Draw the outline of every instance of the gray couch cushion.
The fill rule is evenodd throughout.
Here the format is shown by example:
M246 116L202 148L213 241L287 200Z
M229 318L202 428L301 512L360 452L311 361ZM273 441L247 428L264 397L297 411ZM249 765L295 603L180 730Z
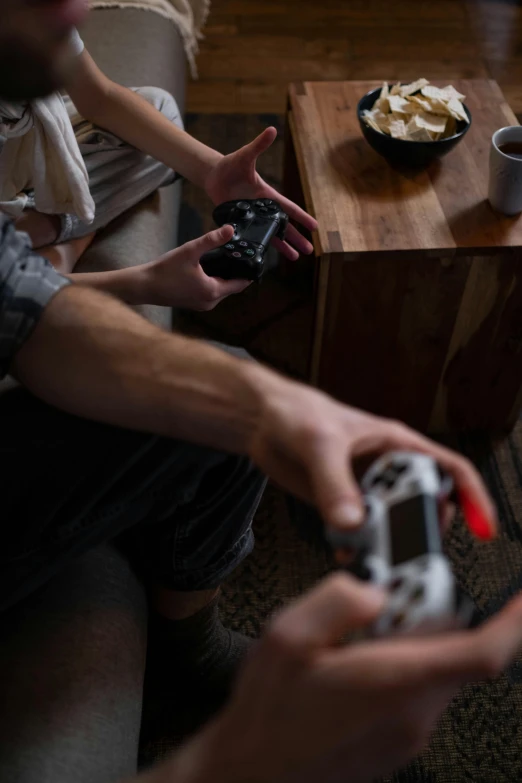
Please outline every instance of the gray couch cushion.
M126 86L156 86L167 90L174 96L182 112L184 107L186 70L182 41L174 25L154 12L126 9L100 9L92 12L81 33L87 48L100 68L112 79ZM76 270L83 272L122 268L151 260L176 246L181 186L178 182L147 199L101 232L79 263ZM150 320L166 328L171 328L172 314L169 309L147 305L137 309Z

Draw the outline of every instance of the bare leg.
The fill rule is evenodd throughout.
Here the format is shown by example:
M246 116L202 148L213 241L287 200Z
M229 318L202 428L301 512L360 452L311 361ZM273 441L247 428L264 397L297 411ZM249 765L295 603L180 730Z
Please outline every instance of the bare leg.
M94 239L95 233L60 244L42 247L38 249L39 254L47 258L57 271L63 274L70 274L81 256L87 249Z
M61 227L61 218L57 215L49 215L28 209L15 222L16 229L29 234L34 250L55 243L60 233Z

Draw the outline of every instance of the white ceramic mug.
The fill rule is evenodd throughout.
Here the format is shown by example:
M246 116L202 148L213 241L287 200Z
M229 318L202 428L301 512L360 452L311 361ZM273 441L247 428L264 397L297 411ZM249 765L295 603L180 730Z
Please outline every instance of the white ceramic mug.
M490 155L489 188L489 200L494 209L507 215L515 215L522 212L522 160L503 153L499 148L509 142L516 142L522 144L522 126L512 126L500 129L493 134Z

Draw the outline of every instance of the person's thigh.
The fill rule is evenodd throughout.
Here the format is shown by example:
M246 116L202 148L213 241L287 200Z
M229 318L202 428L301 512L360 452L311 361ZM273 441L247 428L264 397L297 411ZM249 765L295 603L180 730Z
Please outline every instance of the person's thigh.
M44 587L0 618L0 781L5 783L117 783L136 774L142 705L142 696L146 649L147 610L144 591L125 559L110 546L102 546L72 562Z
M65 102L89 176L89 186L95 205L95 217L93 223L87 224L72 216L63 216L62 231L58 241L63 242L89 234L106 226L113 220L144 199L156 190L174 182L176 174L161 162L129 145L107 130L99 128L81 117L67 96ZM171 122L182 129L183 125L181 114L174 98L164 90L152 87L134 88L133 90Z
M0 396L0 411L3 421L1 444L3 533L0 554L0 610L16 603L50 578L73 557L136 526L143 541L143 567L163 585L182 590L204 589L218 585L253 548L251 521L266 482L248 460L177 441L111 427L70 416L48 406L20 388Z

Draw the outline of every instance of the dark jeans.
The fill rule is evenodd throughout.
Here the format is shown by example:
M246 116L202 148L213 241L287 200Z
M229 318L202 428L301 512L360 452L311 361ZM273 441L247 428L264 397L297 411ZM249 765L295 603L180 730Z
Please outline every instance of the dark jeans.
M133 558L144 575L169 588L187 591L218 587L253 547L252 520L266 482L246 458L233 456L180 442L102 425L61 413L19 388L3 394L0 399L1 433L0 439L2 544L0 548L0 610L5 610L47 582L73 558L102 543L116 538Z

